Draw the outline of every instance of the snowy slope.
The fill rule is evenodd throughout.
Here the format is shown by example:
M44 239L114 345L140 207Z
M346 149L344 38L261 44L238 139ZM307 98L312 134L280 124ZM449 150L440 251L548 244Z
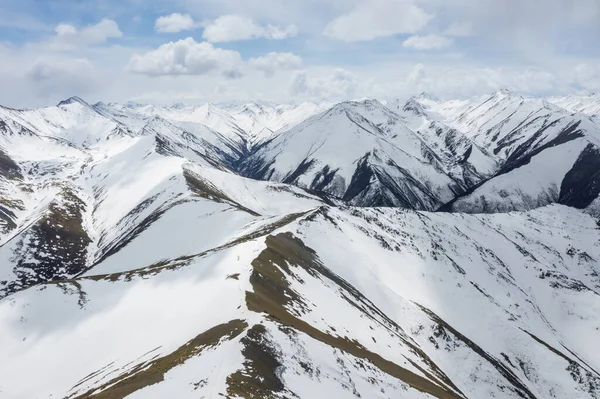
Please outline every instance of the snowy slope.
M251 145L257 145L270 139L278 132L288 130L292 128L310 117L325 111L335 104L328 103L319 103L305 102L298 105L280 105L264 103L249 103L242 106L228 106L227 108L240 127L248 134Z
M1 359L12 359L0 363L3 379L2 392L12 397L53 396L84 397L190 397L227 395L237 397L320 397L478 398L483 397L524 398L595 398L600 392L597 328L600 303L595 222L590 217L565 207L555 206L524 214L477 216L422 213L387 209L337 209L320 206L268 225L255 235L241 236L238 242L198 254L171 259L138 270L88 276L45 285L15 294L0 304ZM60 375L48 372L49 367L58 357L63 365ZM23 383L34 374L37 384ZM218 310L206 304L219 303Z
M73 97L59 103L57 106L28 110L16 110L0 107L0 119L20 126L36 134L63 140L75 146L86 148L96 146L113 137L134 135L126 126L114 120L102 116L83 100L77 97Z
M176 231L182 220L187 221L188 213L207 218L205 227L195 226L202 231L221 223L219 218L207 217L213 213L226 212L231 206L251 215L273 215L272 209L287 209L285 198L293 198L292 204L307 201L313 205L321 200L298 189L267 183L256 183L260 189L258 194L246 187L246 179L231 173L227 166L239 156L224 137L206 127L196 126L188 132L158 117L152 117L135 136L117 136L84 151L67 142L29 132L12 133L15 128L0 137L0 145L4 152L4 170L0 180L3 196L0 256L0 297L40 282L77 275L118 252L127 258L129 250L123 250L153 222L159 219L173 219L165 224ZM239 218L241 225L222 224L223 237L212 231L210 237L219 242L235 235L236 228L240 229L255 219ZM184 233L182 240L187 242L188 253L198 251L197 238ZM198 193L198 173L189 172L201 168L202 181L209 186ZM153 257L153 251L145 251L146 257L133 256L141 263ZM185 245L172 247L176 254L186 254ZM193 204L208 196L210 204L200 207ZM277 197L276 204L270 204L273 196ZM178 205L178 212L171 209ZM196 223L193 217L188 223ZM159 237L164 233L160 227ZM128 259L127 264L136 263ZM149 244L144 241L142 248Z
M480 102L477 97L469 108L449 121L451 126L464 133L483 148L491 152L501 159L507 159L516 153L530 152L552 140L577 119L572 118L570 113L549 103L543 99L533 99L525 98L518 94L507 90L499 90Z
M0 397L131 398L566 398L600 398L600 255L598 219L589 214L600 211L600 130L593 118L503 90L485 98L442 102L424 93L401 104L367 100L333 105L307 104L297 106L262 103L171 107L133 104L88 104L76 98L39 110L0 110Z
M475 213L484 212L502 212L514 210L527 210L553 203L560 203L580 208L593 207L592 203L600 193L596 188L598 184L595 165L599 165L600 125L583 114L574 114L543 99L529 99L507 90L500 90L485 98L478 97L466 102L437 102L430 99L420 100L416 98L414 109L437 123L442 123L462 133L487 155L494 159L496 165L488 162L487 177L474 182L468 191L447 204L441 209Z
M307 103L299 105L280 105L264 102L192 106L177 104L172 106L96 104L93 109L138 133L158 115L165 121L199 137L210 144L211 159L249 177L290 183L336 197L354 205L382 205L434 210L439 208L475 212L490 212L531 209L551 203L575 204L570 198L579 191L585 198L577 207L598 209L598 204L591 205L598 196L595 174L588 172L583 183L572 180L582 165L596 164L594 156L600 135L600 123L577 111L594 109L595 96L542 99L526 98L508 90L500 90L490 95L464 100L441 101L424 92L405 103L393 101L384 106L376 101L349 102L336 105ZM547 166L541 169L526 165L547 148L577 140L577 150L569 146L551 152L560 162L547 164L548 153L538 162ZM334 115L341 108L347 108L365 122L361 128L343 120L317 120L315 114ZM366 134L348 135L355 127ZM345 146L343 151L336 150L339 145Z
M316 115L292 129L281 133L272 140L258 147L240 165L240 171L248 177L289 183L330 194L356 205L369 206L398 206L422 209L434 209L448 198L452 198L465 189L463 182L455 180L447 174L435 154L422 139L401 122L400 117L376 101L340 103L322 114Z
M403 117L403 121L408 127L419 135L442 161L446 168L447 173L457 179L464 181L468 188L491 176L498 169L498 163L493 156L477 144L465 134L446 124L444 116L433 110L437 104L432 97L423 93L419 96L410 99L402 106L396 106L396 112Z
M600 95L596 94L591 94L593 95L585 96L569 95L562 97L551 97L547 100L554 104L574 113L581 113L596 118L600 118Z
M331 107L331 103L323 103L319 104L307 102L297 105L262 103L255 102L238 104L211 104L193 105L177 104L170 106L161 106L131 103L123 105L119 104L105 104L99 103L94 106L100 112L133 127L141 127L139 120L158 116L184 128L192 124L198 124L207 126L224 136L229 140L238 144L240 152L248 149L253 146L270 139L276 132L291 128L310 117Z

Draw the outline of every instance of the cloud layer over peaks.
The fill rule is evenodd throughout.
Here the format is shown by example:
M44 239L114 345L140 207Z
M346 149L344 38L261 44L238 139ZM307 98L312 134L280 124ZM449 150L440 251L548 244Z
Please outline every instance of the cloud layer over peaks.
M89 100L118 101L148 98L164 101L203 98L210 102L235 97L282 101L368 97L386 99L409 96L424 90L442 97L462 97L481 94L505 87L533 96L600 91L600 49L597 44L600 33L600 2L596 0L367 0L185 0L170 2L163 0L44 1L38 0L0 1L0 104L10 106L32 106L55 103L65 97L87 94Z

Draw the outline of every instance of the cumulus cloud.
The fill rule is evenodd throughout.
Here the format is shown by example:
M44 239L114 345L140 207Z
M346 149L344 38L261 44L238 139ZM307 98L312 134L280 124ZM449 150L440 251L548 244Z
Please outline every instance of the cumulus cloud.
M173 13L169 15L159 17L155 23L155 31L163 33L174 33L186 30L190 30L197 27L192 17L188 14Z
M304 96L325 99L347 99L356 93L358 86L357 77L352 72L340 68L334 69L330 74L316 78L309 77L306 71L297 71L292 77L290 92L293 96Z
M302 63L301 57L291 53L283 53L271 52L263 56L250 59L248 63L254 68L263 72L266 77L271 77L278 71L282 70L297 69Z
M414 0L360 0L352 11L342 15L332 21L326 26L324 34L333 38L349 41L366 41L381 37L392 36L398 34L414 33L420 30L431 20L432 16L416 5Z
M453 40L437 35L432 34L424 36L416 35L410 37L403 42L403 46L406 48L413 48L417 50L432 50L441 49L450 46Z
M235 51L218 48L207 42L197 42L192 38L164 44L155 50L142 54L133 54L127 68L130 72L152 76L169 75L201 75L217 71L229 78L233 78L241 76L242 59L240 54Z
M84 46L101 44L112 38L121 38L123 35L116 22L108 19L104 19L96 24L86 26L81 29L69 24L59 24L55 29L55 36L49 39L48 45L50 49L60 51L73 49Z
M210 42L222 42L246 40L260 38L264 38L274 40L281 40L298 35L298 28L294 25L290 25L284 28L271 25L262 26L255 23L252 19L238 15L226 15L218 18L207 25L204 30L202 38Z

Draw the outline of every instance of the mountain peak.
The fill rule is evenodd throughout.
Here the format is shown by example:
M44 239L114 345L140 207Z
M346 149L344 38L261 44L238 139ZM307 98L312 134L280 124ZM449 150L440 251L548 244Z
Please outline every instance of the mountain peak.
M429 93L425 92L422 92L417 96L414 98L418 101L423 101L438 102L439 100L438 98L434 96Z
M496 91L490 96L493 98L501 99L510 98L523 99L523 97L519 94L509 89L505 88Z
M61 106L66 105L77 103L87 106L89 106L89 104L85 101L79 97L75 96L72 96L65 100L61 101L57 104L57 106Z
M425 110L422 104L418 101L416 97L412 97L405 103L402 109L402 110L406 112L410 112L416 115L425 115Z
M368 106L379 107L383 107L383 103L382 105L378 100L368 98L370 99L350 100L341 102L333 106L333 108L338 108L336 107L347 109L352 109L357 106L361 107Z

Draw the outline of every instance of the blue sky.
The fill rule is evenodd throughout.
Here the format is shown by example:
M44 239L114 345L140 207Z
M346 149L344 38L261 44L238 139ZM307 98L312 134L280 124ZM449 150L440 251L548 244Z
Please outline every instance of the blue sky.
M18 107L51 104L74 94L91 101L197 102L259 99L275 101L333 100L372 97L386 99L401 98L427 90L442 98L464 97L486 93L501 88L508 88L530 95L600 92L600 2L596 0L374 0L78 0L3 0L0 8L0 104Z

